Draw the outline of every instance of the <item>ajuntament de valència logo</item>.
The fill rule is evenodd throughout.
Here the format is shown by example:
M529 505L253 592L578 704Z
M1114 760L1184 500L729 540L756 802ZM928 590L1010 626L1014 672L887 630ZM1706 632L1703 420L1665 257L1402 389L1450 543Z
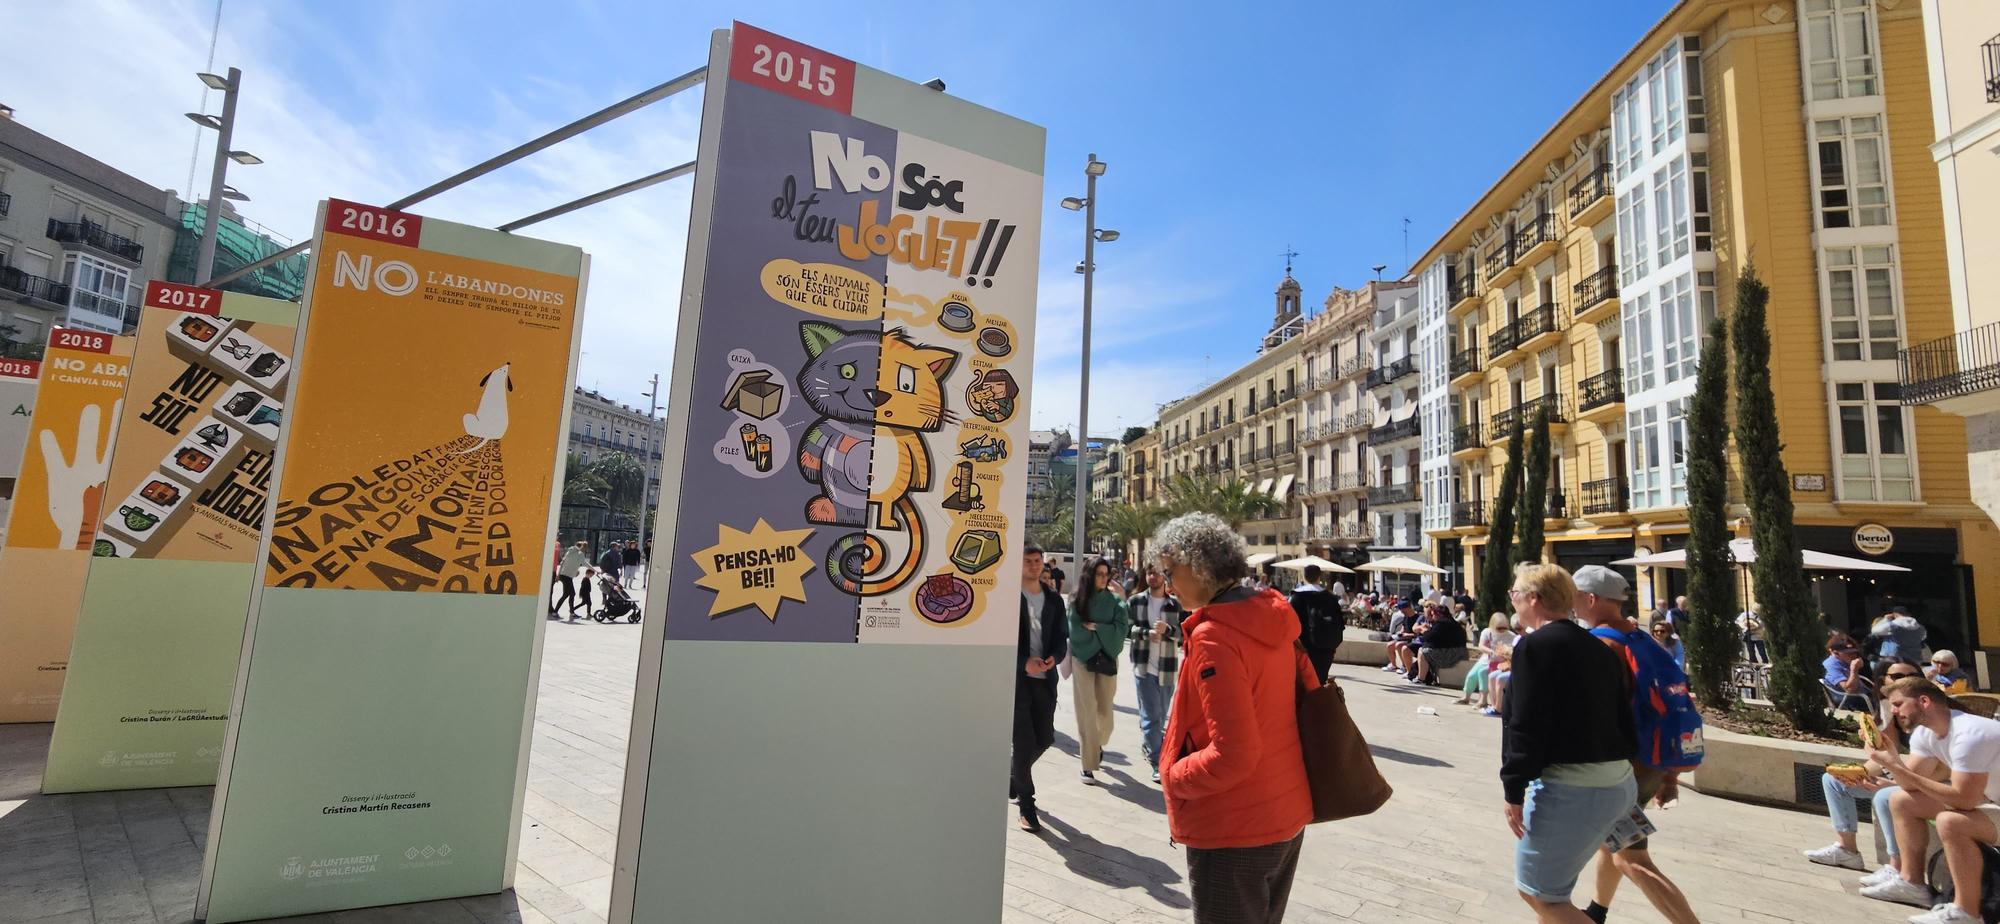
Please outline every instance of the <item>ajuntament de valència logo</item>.
M449 844L413 846L406 849L405 854L406 859L413 861L420 859L439 859L449 857L453 850Z
M296 856L288 858L279 868L279 877L287 882L303 878L311 880L322 879L335 879L375 873L380 859L380 854L354 856L322 858L306 861Z

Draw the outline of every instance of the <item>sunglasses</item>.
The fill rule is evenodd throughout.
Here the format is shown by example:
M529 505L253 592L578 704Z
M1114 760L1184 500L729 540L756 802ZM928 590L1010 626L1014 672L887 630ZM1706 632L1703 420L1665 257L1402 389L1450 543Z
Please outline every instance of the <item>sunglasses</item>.
M1909 672L1892 672L1885 674L1886 678L1892 680L1905 679L1920 676L1918 672Z

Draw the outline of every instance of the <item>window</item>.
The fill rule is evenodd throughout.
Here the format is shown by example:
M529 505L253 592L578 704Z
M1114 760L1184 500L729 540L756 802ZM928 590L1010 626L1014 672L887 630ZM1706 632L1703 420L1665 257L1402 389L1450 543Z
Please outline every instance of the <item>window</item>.
M1692 216L1694 235L1695 250L1704 252L1713 250L1711 236L1712 226L1709 201L1707 156L1705 152L1696 152L1691 154L1690 190L1692 198Z
M1654 364L1650 360L1653 349L1653 328L1650 297L1645 293L1630 298L1624 320L1624 341L1631 346L1627 351L1624 375L1624 386L1628 395L1649 390L1654 387Z
M72 254L67 258L65 274L72 286L71 321L77 325L117 333L122 330L130 277L125 269L84 254ZM76 317L77 310L96 317Z
M1816 101L1876 95L1879 91L1870 17L1871 0L1805 0L1802 27L1805 32L1804 51L1812 99Z
M1683 273L1662 286L1658 292L1658 311L1660 319L1662 355L1661 360L1662 385L1693 376L1699 351L1692 277Z
M1628 197L1620 197L1617 221L1617 231L1619 250L1619 267L1621 286L1630 286L1649 271L1649 241L1646 233L1646 197L1640 192Z
M1862 116L1842 119L1818 120L1814 125L1815 148L1818 165L1820 227L1828 229L1888 225L1890 220L1881 116Z
M1685 399L1676 399L1661 405L1627 412L1627 431L1633 446L1630 477L1631 502L1634 509L1644 509L1685 504L1687 451L1685 424Z
M1832 356L1836 360L1896 360L1900 343L1898 315L1894 294L1894 249L1887 245L1852 248L1833 248L1826 251L1829 329Z
M1866 383L1844 382L1834 385L1839 426L1838 440L1841 500L1915 500L1913 461L1910 454L1906 415L1899 401L1899 386L1894 383Z

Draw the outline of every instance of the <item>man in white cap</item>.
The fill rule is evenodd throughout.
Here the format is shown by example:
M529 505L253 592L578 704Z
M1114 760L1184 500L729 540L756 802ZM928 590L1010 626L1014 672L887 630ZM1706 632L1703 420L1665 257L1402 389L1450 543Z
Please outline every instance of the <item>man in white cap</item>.
M1647 839L1642 838L1616 853L1601 849L1596 870L1594 898L1584 913L1594 921L1603 923L1622 876L1635 881L1662 916L1675 924L1694 924L1698 921L1685 895L1658 867L1649 855ZM1573 579L1576 587L1575 615L1617 653L1631 671L1636 663L1624 646L1643 644L1658 646L1622 609L1629 595L1629 584L1623 576L1604 566L1588 565L1574 571ZM1637 790L1637 805L1642 812L1649 801L1664 805L1677 799L1677 774L1647 765L1642 747L1641 758L1632 761Z

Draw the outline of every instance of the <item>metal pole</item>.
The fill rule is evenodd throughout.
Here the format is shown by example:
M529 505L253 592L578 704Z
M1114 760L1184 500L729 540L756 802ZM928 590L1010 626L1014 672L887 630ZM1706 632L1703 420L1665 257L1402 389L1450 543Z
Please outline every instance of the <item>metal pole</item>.
M706 65L548 133L415 193L384 206L392 210L401 210L588 130L704 82L707 76ZM210 281L210 285L222 284L305 251L310 245L309 239Z
M1086 219L1083 283L1079 432L1077 437L1078 455L1074 510L1073 566L1078 576L1080 589L1088 591L1090 578L1084 571L1087 543L1087 510L1089 475L1088 449L1090 441L1088 434L1089 386L1092 314L1092 285L1094 270L1095 213L1096 199L1095 189L1096 175L1086 169L1087 184L1085 201ZM1089 156L1092 163L1097 160L1092 152Z
M642 177L498 226L497 231L509 232L593 205L694 172L697 162L692 161Z
M224 92L222 112L220 118L203 230L194 275L198 285L207 286L212 284L221 206L230 151L233 125L241 78L241 70L232 66L227 73L227 86Z

